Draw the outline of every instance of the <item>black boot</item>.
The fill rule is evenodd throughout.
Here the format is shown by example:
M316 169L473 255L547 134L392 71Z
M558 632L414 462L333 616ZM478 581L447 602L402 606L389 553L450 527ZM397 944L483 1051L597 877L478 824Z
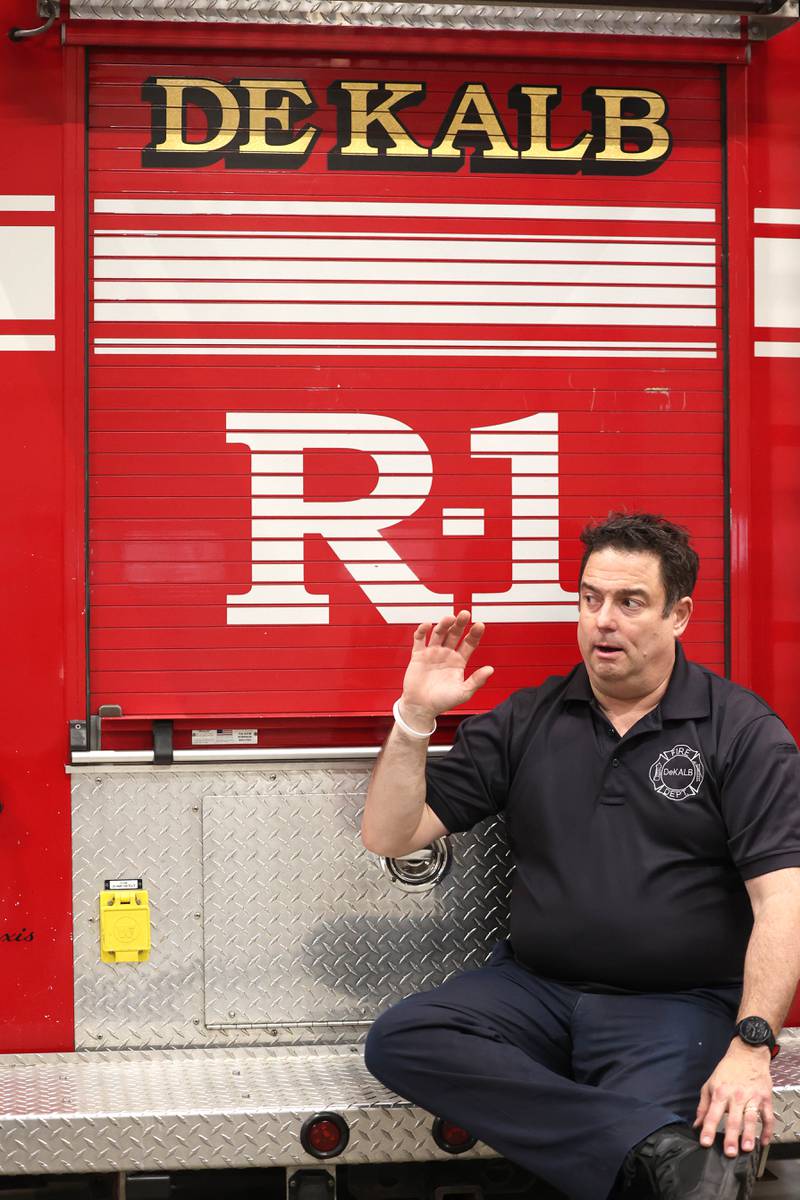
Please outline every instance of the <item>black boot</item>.
M722 1139L719 1135L712 1146L707 1148L700 1145L696 1134L686 1125L671 1124L655 1131L631 1150L626 1158L621 1174L622 1196L658 1200L751 1200L756 1168L756 1151L731 1158L724 1155Z

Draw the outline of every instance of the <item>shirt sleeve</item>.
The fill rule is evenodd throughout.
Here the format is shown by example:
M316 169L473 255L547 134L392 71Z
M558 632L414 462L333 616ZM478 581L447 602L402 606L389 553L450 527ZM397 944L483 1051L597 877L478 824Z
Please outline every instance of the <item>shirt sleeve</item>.
M721 805L729 836L728 845L733 860L745 880L787 867L800 867L800 756L797 745L786 727L774 713L766 712L750 722L735 739L723 765Z
M490 712L466 719L459 727L453 747L444 756L429 759L426 772L427 786L427 803L450 833L466 831L486 817L497 814L505 806L509 785L509 750L513 728L513 709L511 697Z

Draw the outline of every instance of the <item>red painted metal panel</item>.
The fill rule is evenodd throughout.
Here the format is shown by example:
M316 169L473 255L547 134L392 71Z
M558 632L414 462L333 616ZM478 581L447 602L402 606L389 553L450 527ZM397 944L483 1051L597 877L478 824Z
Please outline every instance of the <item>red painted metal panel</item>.
M800 739L800 698L797 681L800 652L800 621L795 600L800 588L800 560L796 552L800 515L800 411L797 400L800 389L800 324L796 302L800 292L800 158L797 153L796 113L800 104L800 77L797 70L800 28L795 27L766 46L755 46L748 81L749 103L748 151L750 167L747 194L752 240L746 250L754 302L741 327L750 354L751 386L755 401L746 426L752 485L745 561L741 564L748 586L749 625L741 629L741 639L750 646L752 686L781 713L796 737ZM800 999L798 995L787 1023L800 1025Z
M752 589L753 686L781 711L796 736L800 738L800 699L797 686L797 667L800 660L800 624L794 600L800 585L800 560L788 548L796 546L800 517L800 489L798 485L798 446L800 442L800 411L796 402L800 385L800 336L796 312L785 302L781 312L761 317L758 307L779 282L766 266L755 271L756 312L751 336L753 393L758 397L750 426L750 449L754 481L749 570ZM754 52L750 85L750 201L754 215L753 236L768 248L777 244L784 257L796 261L800 240L800 159L797 153L796 112L800 97L800 81L797 70L800 28L794 28L767 47L758 47ZM789 270L781 285L800 295L800 279Z
M499 668L480 705L574 662L574 594L581 526L618 505L655 508L688 523L704 556L698 614L686 641L695 658L724 668L723 372L720 341L722 160L719 73L709 65L594 63L432 57L327 59L275 51L138 54L98 51L90 72L90 208L93 236L90 402L91 704L120 703L126 716L306 718L386 713L396 695L410 627L435 611L468 604L491 625L485 653ZM560 88L548 146L566 148L588 135L585 89L642 90L665 97L671 151L653 171L626 176L593 170L518 172L525 136L508 95L515 86ZM250 165L235 149L235 79L289 80L301 101L283 141L317 129L303 162ZM191 145L215 133L191 98L174 128L184 148L162 165L157 131L165 79L212 80L227 111L227 160L192 163ZM389 134L409 154L401 170L367 141L353 171L345 153L356 81L408 85L419 103L398 108ZM468 83L476 105L461 112L490 138L441 166L425 149L443 139ZM218 124L222 111L209 91L198 94ZM273 93L259 101L288 129Z
M62 161L65 72L56 36L15 45L3 35L0 39L0 137L7 148L2 178L3 306L0 315L0 364L3 402L0 408L0 476L4 484L0 518L4 579L0 607L3 631L3 688L0 697L0 805L0 971L3 999L0 1009L0 1052L63 1050L72 1046L71 878L68 783L64 770L67 718L63 685L65 667L63 411L62 392L67 328L59 295L70 268ZM35 283L23 305L17 305L7 257L23 228L26 232L15 245L31 247L19 269ZM32 10L26 0L12 0L3 9L4 27L31 25ZM52 232L54 255L37 254L29 239L31 227ZM52 292L52 312L42 301Z
M749 543L752 506L751 415L751 368L752 354L750 331L753 298L752 279L752 212L748 188L749 177L748 108L748 71L744 68L731 68L726 74L727 151L728 155L729 303L727 311L729 359L729 401L730 555L731 563L729 610L732 678L745 686L752 687L752 653Z

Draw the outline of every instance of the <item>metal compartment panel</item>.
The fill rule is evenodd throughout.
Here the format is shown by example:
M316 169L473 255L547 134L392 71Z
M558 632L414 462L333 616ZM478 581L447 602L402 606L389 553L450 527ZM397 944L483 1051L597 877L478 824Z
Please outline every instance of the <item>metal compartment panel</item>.
M431 892L418 896L400 891L383 876L377 859L361 849L356 830L371 765L370 761L257 768L81 768L73 772L74 935L76 1042L77 1048L216 1046L359 1040L367 1022L392 999L422 989L467 966L481 965L504 928L508 870L500 824L455 839L451 874ZM106 965L99 960L97 900L105 878L141 876L150 894L153 939L150 960L140 964Z
M402 890L381 870L380 860L362 848L359 836L361 802L341 787L335 770L315 778L313 771L286 777L286 790L205 796L202 803L206 1026L309 1023L370 1022L377 1012L404 995L437 985L454 972L484 962L488 948L503 934L506 916L507 868L498 824L483 830L481 839L459 840L451 873L431 889L417 894Z

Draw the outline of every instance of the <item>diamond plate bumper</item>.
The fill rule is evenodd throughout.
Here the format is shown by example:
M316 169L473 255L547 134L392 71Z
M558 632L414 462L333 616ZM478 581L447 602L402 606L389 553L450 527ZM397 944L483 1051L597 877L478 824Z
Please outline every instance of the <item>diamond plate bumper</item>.
M0 1174L130 1171L314 1164L300 1146L299 1135L304 1118L323 1109L338 1111L347 1121L352 1132L347 1149L337 1162L357 1163L447 1159L431 1138L431 1116L388 1092L367 1073L358 1044L225 1050L111 1051L53 1055L8 1056L0 1061ZM777 1142L800 1142L800 1033L783 1033L783 1052L773 1068ZM492 1151L478 1143L470 1157L491 1157Z
M0 1174L92 1172L311 1165L317 1162L303 1151L298 1137L307 1116L324 1109L337 1111L350 1125L349 1145L336 1162L355 1163L447 1159L431 1138L432 1117L386 1090L366 1072L360 1045L272 1049L78 1052L74 1054L13 1056L0 1060ZM470 1157L491 1157L489 1148L476 1146Z

